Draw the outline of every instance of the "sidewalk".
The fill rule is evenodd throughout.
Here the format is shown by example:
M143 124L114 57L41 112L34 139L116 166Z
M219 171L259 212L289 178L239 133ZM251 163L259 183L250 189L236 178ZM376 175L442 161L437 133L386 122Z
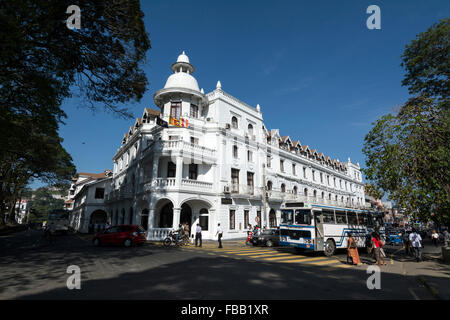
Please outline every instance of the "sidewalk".
M405 255L405 250L401 247L387 247L386 250L387 257L386 261L389 267L386 271L398 273L399 272L406 276L412 276L416 280L418 284L425 286L428 291L434 299L441 299L446 300L450 299L450 265L443 262L441 256L441 246L435 247L429 239L425 239L422 255L423 261L417 263L414 257Z

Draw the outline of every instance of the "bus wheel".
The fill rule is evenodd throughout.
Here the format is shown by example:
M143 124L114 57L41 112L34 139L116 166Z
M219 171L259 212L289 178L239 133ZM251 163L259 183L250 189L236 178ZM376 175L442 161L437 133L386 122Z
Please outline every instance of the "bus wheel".
M324 251L325 255L329 257L333 255L335 252L335 246L334 242L330 239L328 239L326 243L326 245Z

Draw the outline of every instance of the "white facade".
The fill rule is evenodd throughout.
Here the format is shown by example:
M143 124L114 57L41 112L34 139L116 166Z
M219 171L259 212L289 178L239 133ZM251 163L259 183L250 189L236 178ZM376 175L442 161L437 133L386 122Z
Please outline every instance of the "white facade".
M219 80L214 91L205 95L192 75L194 69L184 51L172 66L173 73L168 79L164 88L154 94L155 105L161 110L145 109L143 117L138 119L125 135L121 146L113 158L114 167L110 190L104 200L109 219L114 224L129 223L140 224L147 228L149 239L162 237L168 228L176 227L180 223L187 222L194 231L197 223L203 224L203 239L213 239L219 221L224 229L224 238L243 238L246 234L246 223L255 224L255 219L259 214L262 226L273 227L279 224L281 201L290 200L354 207L364 207L364 189L359 164L333 160L286 136L280 136L278 130L267 130L264 124L260 106L252 107L223 91ZM189 121L189 127L162 127L156 123L158 115L167 122L170 114L177 118L181 117Z

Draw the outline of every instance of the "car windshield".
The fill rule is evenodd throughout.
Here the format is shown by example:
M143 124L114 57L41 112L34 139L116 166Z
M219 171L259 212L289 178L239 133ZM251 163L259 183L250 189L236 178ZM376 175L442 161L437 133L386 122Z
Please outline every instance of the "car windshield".
M293 222L293 210L291 209L283 209L281 213L281 223L288 224L292 224Z

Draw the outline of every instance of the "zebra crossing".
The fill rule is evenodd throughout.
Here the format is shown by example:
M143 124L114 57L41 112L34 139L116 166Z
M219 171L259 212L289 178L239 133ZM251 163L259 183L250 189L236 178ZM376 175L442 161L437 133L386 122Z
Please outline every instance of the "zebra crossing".
M320 266L338 268L350 268L353 266L343 263L335 257L317 256L311 254L307 255L298 254L288 249L282 248L240 247L226 248L220 249L216 247L202 247L188 246L183 248L186 250L190 250L198 252L203 251L209 255L214 256L218 256L236 259L246 259L269 263L297 264L301 264L313 266Z

